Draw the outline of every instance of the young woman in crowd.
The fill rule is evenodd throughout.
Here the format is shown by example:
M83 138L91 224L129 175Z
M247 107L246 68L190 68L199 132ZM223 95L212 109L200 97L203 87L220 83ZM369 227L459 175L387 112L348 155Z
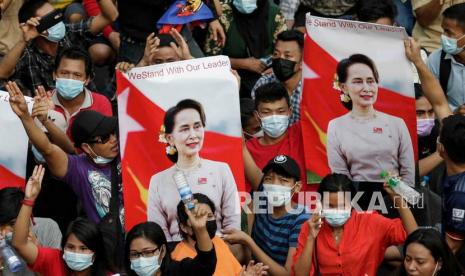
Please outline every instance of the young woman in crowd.
M206 206L196 204L195 208L191 211L186 208L186 213L198 243L195 248L197 255L194 259L188 258L178 261L172 260L167 246L167 241L164 232L160 226L153 222L149 222L141 223L133 227L128 233L126 237L126 247L125 252L126 258L126 268L129 275L149 276L182 275L206 275L204 276L212 275L215 270L217 260L214 247L207 230L208 211Z
M234 256L226 243L220 237L215 235L217 228L215 216L215 211L216 209L212 201L205 195L198 193L193 195L198 204L206 208L208 219L206 223L206 227L209 235L215 248L217 260L217 264L213 276L234 275L240 275L242 269L240 264ZM195 235L182 201L180 201L177 207L177 214L180 225L183 240L179 243L171 254L171 257L175 260L181 260L185 258L194 258L197 254L195 248L197 243ZM264 272L268 268L259 262L254 266L260 267Z
M169 242L181 240L177 218L177 207L180 197L177 187L173 177L177 171L181 171L187 179L193 193L201 193L207 195L214 203L216 210L216 218L218 229L235 228L240 230L240 216L239 201L236 183L228 164L201 158L200 153L204 141L206 120L204 110L200 103L189 98L181 101L175 106L167 110L164 120L164 133L160 134L162 141L167 143L167 154L169 159L176 164L152 176L149 187L148 206L148 220L156 222L163 230Z
M450 276L461 275L458 270L458 268L453 255L448 246L437 230L433 229L418 229L410 234L407 238L403 248L404 260L403 266L401 266L399 276Z
M297 250L294 256L293 275L343 275L349 272L353 275L376 275L377 268L383 260L386 250L389 246L403 244L408 234L417 229L416 221L405 201L388 186L383 187L392 200L400 213L400 219L389 219L376 212L358 212L352 209L351 200L355 193L355 189L352 182L345 174L330 174L323 179L319 187L318 191L322 199L322 216L316 213L302 226L298 241Z
M409 132L404 121L400 118L375 110L374 105L378 97L379 74L374 62L368 57L362 54L355 54L340 61L337 66L337 79L334 84L336 88L341 89L341 102L349 111L346 115L331 120L328 126L327 155L330 169L334 173L339 173L347 175L358 184L358 190L366 192L358 202L362 209L367 209L373 192L383 190L383 180L379 174L384 170L396 173L406 182L412 185L415 183L415 168L413 147Z
M66 275L80 275L84 276L91 275L106 275L105 266L103 259L103 252L102 237L96 225L85 219L79 218L71 223L67 231L63 236L62 241L62 250L58 249L42 247L31 241L28 237L33 205L41 189L41 184L45 170L42 166L36 166L31 177L26 184L25 197L14 227L14 231L12 243L17 252L24 260L32 271L45 275L63 276Z

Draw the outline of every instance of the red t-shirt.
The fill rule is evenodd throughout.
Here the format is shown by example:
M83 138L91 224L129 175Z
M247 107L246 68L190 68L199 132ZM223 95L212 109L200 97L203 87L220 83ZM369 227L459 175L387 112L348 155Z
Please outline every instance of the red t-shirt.
M337 246L333 237L331 227L324 221L316 240L316 256L314 249L312 268L310 275L316 275L315 271L316 261L318 259L319 270L321 275L375 275L379 266L384 258L385 252L388 246L402 244L405 240L407 235L400 219L389 219L377 213L359 213L353 210L350 219L346 222L341 240L338 246ZM302 253L309 235L309 224L304 222L299 235L297 249L293 259L294 265ZM293 266L292 275L295 274Z
M30 270L31 270L45 276L51 275L56 276L63 276L67 275L64 261L62 257L62 251L54 248L38 247L38 254L35 262L29 265Z
M264 145L260 144L259 139L255 138L249 139L246 143L247 148L256 164L260 169L264 168L268 162L276 156L281 154L289 156L297 162L300 168L301 173L302 191L316 191L318 185L307 185L306 179L305 160L300 122L289 126L286 135L279 143L272 145Z

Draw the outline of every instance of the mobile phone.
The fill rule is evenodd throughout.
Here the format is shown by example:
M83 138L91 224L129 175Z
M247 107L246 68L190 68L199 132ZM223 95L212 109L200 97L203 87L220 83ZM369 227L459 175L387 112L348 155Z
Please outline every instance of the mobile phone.
M51 12L44 16L40 19L40 23L36 28L39 34L40 33L41 33L60 22L63 21L64 17L63 10L59 9L58 9Z
M260 58L260 61L263 62L261 63L267 67L265 68L268 68L272 66L272 55L267 56L262 58Z

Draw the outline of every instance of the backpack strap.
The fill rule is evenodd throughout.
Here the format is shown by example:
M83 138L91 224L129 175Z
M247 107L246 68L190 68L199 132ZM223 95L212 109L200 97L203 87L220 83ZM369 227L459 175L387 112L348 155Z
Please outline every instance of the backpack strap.
M449 79L451 72L451 59L445 59L446 54L442 49L441 52L439 68L439 81L445 95L447 96L447 88Z

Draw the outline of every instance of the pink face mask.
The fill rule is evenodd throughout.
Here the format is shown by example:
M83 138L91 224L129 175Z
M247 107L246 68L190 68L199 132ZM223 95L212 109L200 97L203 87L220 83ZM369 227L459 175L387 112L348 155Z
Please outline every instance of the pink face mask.
M424 137L430 135L435 123L434 119L417 119L417 133L419 137Z

